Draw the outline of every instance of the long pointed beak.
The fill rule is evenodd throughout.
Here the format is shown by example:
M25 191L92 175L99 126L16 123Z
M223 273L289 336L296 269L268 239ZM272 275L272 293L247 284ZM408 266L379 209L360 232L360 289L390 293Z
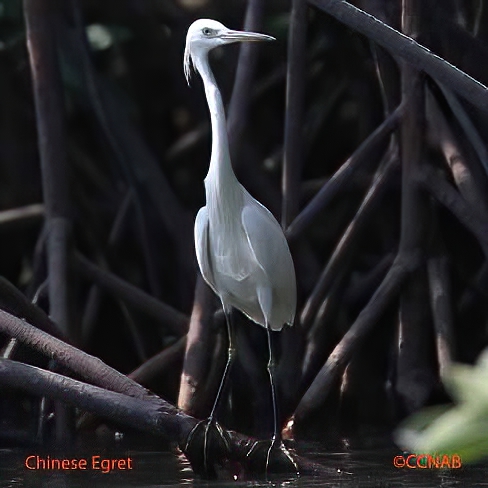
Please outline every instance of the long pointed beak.
M242 31L229 30L224 33L221 36L222 39L231 42L247 41L251 42L262 41L272 41L276 40L274 37L264 34L259 33Z

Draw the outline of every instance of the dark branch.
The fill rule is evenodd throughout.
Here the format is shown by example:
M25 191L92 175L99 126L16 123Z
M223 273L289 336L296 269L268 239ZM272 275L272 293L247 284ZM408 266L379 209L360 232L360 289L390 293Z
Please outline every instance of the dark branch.
M183 357L186 345L187 337L183 336L177 341L146 361L128 375L129 377L138 383L146 385L154 379L166 371L168 365Z
M6 210L0 212L0 225L8 224L21 221L34 219L38 220L44 216L45 209L43 204L33 204L17 208Z
M430 118L430 131L443 154L457 187L462 195L473 211L479 214L481 219L484 215L488 215L488 208L486 174L480 166L477 161L473 161L467 160L464 152L453 130L449 125L445 116L441 111L435 98L432 95L427 98L428 103L427 107Z
M454 350L454 336L453 332L454 328L454 320L452 312L451 280L449 270L449 259L444 253L428 259L428 272L430 292L430 300L435 329L437 355L440 377L443 378L451 363Z
M361 346L364 336L377 324L379 319L393 298L397 296L406 278L420 263L419 255L398 255L387 275L367 305L360 313L351 327L334 349L324 365L302 398L295 412L297 421L304 419L318 409L330 392L332 387L357 349Z
M294 220L286 231L286 235L289 240L295 239L313 220L317 215L339 192L344 185L350 181L351 177L360 167L364 169L375 162L371 157L371 153L378 147L380 143L384 142L397 125L401 117L404 105L400 105L359 147L327 182L312 200L307 205Z
M474 213L464 199L456 190L445 178L442 174L424 164L422 172L416 175L416 179L436 200L447 208L476 238L487 259L488 257L488 222L479 219L477 213Z
M174 333L180 336L186 333L188 326L188 317L172 307L149 295L137 287L127 282L113 274L100 268L77 252L74 264L81 275L94 282L99 286L115 296L124 300L162 322Z
M196 425L198 420L186 414L159 397L155 397L151 403L141 398L133 398L116 392L110 391L32 366L5 359L0 359L0 385L33 394L72 404L78 408L122 425L157 436L161 436L170 441L178 443L181 447L185 446L189 434ZM250 465L248 455L256 440L233 431L224 431L231 444L230 453L220 444L212 445L213 461L230 459L244 465L247 469L259 472L258 466L263 466L266 458L267 450L263 448L256 453L261 460L256 460L255 465ZM296 457L301 474L328 474L327 469L305 458ZM270 464L269 472L280 470L281 466Z
M121 393L110 391L32 366L5 359L0 359L0 384L32 394L42 396L69 403L83 410L89 411L114 422L130 426L154 435L162 435L170 440L183 442L196 420L187 416L157 396L150 402L143 398L127 396Z
M0 276L0 309L5 311L21 319L24 319L43 331L60 339L66 339L63 333L58 326L48 316L44 311L29 301L26 296L8 281L4 278Z
M400 57L417 69L423 71L453 90L477 107L488 110L488 88L481 83L437 55L411 38L401 33L369 14L343 0L308 0L311 4L326 12L352 29L361 33L382 46L396 56Z
M284 134L284 151L282 185L283 196L281 222L285 230L298 213L300 178L304 155L304 140L303 119L305 92L306 64L307 0L293 0L288 38L288 58L287 69L285 123Z
M86 353L40 330L26 322L0 309L0 332L12 337L44 354L49 358L55 360L61 365L88 381L96 385L116 392L150 401L152 397L148 391L140 385L107 365L97 358Z
M181 375L178 402L178 407L192 415L204 417L207 413L203 409L209 393L206 387L214 351L216 334L212 327L212 322L214 306L214 293L199 274L197 278L194 303L187 338L183 370Z
M247 122L250 103L252 100L252 93L254 84L255 70L258 57L258 45L253 43L243 43L240 45L236 73L231 98L229 104L227 120L227 126L231 156L235 155L239 146L242 133ZM261 27L263 16L263 0L248 0L243 29L246 31L259 31ZM240 158L232 158L238 162Z
M315 286L303 309L300 319L302 325L306 330L311 323L319 307L337 276L341 272L347 267L351 256L355 248L361 231L373 212L377 207L384 193L385 188L398 165L398 156L395 151L389 154L385 166L373 182L362 203L356 214L341 238Z
M46 215L46 225L48 232L48 252L50 315L69 337L75 331L67 331L72 324L69 315L69 283L68 248L71 230L69 219L69 178L66 157L66 138L65 131L63 91L54 35L57 27L56 18L58 11L58 4L52 0L24 0L24 8L30 64L32 73L38 136L38 144L42 173L43 192Z

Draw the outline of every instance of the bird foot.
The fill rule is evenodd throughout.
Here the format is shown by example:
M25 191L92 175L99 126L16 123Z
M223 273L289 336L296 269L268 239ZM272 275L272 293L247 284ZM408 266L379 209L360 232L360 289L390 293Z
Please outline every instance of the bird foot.
M291 452L286 447L281 439L277 439L274 437L270 440L260 440L253 442L246 456L248 469L252 472L263 472L267 475L270 473L293 473L299 476L299 470L298 465Z
M230 451L230 440L228 435L217 421L212 418L208 418L197 423L190 432L182 449L192 466L194 472L207 478L216 478L215 464L223 462Z

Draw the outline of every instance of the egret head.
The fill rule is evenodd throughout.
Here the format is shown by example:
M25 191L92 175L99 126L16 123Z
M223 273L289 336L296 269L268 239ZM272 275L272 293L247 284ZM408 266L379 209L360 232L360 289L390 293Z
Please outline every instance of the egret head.
M200 57L206 56L210 50L222 45L243 41L265 41L276 40L273 37L263 34L251 32L237 31L229 29L219 22L211 19L198 19L189 28L186 39L186 43L184 57L184 71L188 84L191 76L191 69L192 63L195 67L195 60Z

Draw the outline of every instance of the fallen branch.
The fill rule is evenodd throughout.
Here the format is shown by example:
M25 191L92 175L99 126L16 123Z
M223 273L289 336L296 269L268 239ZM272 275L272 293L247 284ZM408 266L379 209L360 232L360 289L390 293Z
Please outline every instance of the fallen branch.
M119 424L160 437L184 447L190 433L199 421L181 411L161 398L155 396L151 402L140 398L129 397L123 394L111 391L29 365L5 359L0 359L0 384L33 395L45 396L51 399L69 403L78 408L107 419L114 423ZM267 449L255 449L252 465L249 454L255 445L256 440L233 431L224 430L224 434L230 443L230 450L226 449L224 444L216 443L211 445L212 463L221 462L228 459L239 463L252 472L263 474L261 469L266 463ZM302 474L331 474L333 471L298 456L293 456ZM283 472L283 465L271 457L268 472ZM187 457L192 453L186 452ZM191 463L193 458L189 457Z
M197 421L187 416L168 403L155 395L151 402L142 397L131 397L119 392L111 391L33 366L6 359L0 359L0 384L29 393L72 404L80 409L89 411L114 422L124 424L155 435L161 435L173 441L183 442L190 431ZM103 371L99 371L99 376L103 375Z
M93 384L111 391L150 401L153 397L144 387L107 365L99 359L84 352L40 330L26 322L0 309L0 332L12 337L53 359L59 364Z

